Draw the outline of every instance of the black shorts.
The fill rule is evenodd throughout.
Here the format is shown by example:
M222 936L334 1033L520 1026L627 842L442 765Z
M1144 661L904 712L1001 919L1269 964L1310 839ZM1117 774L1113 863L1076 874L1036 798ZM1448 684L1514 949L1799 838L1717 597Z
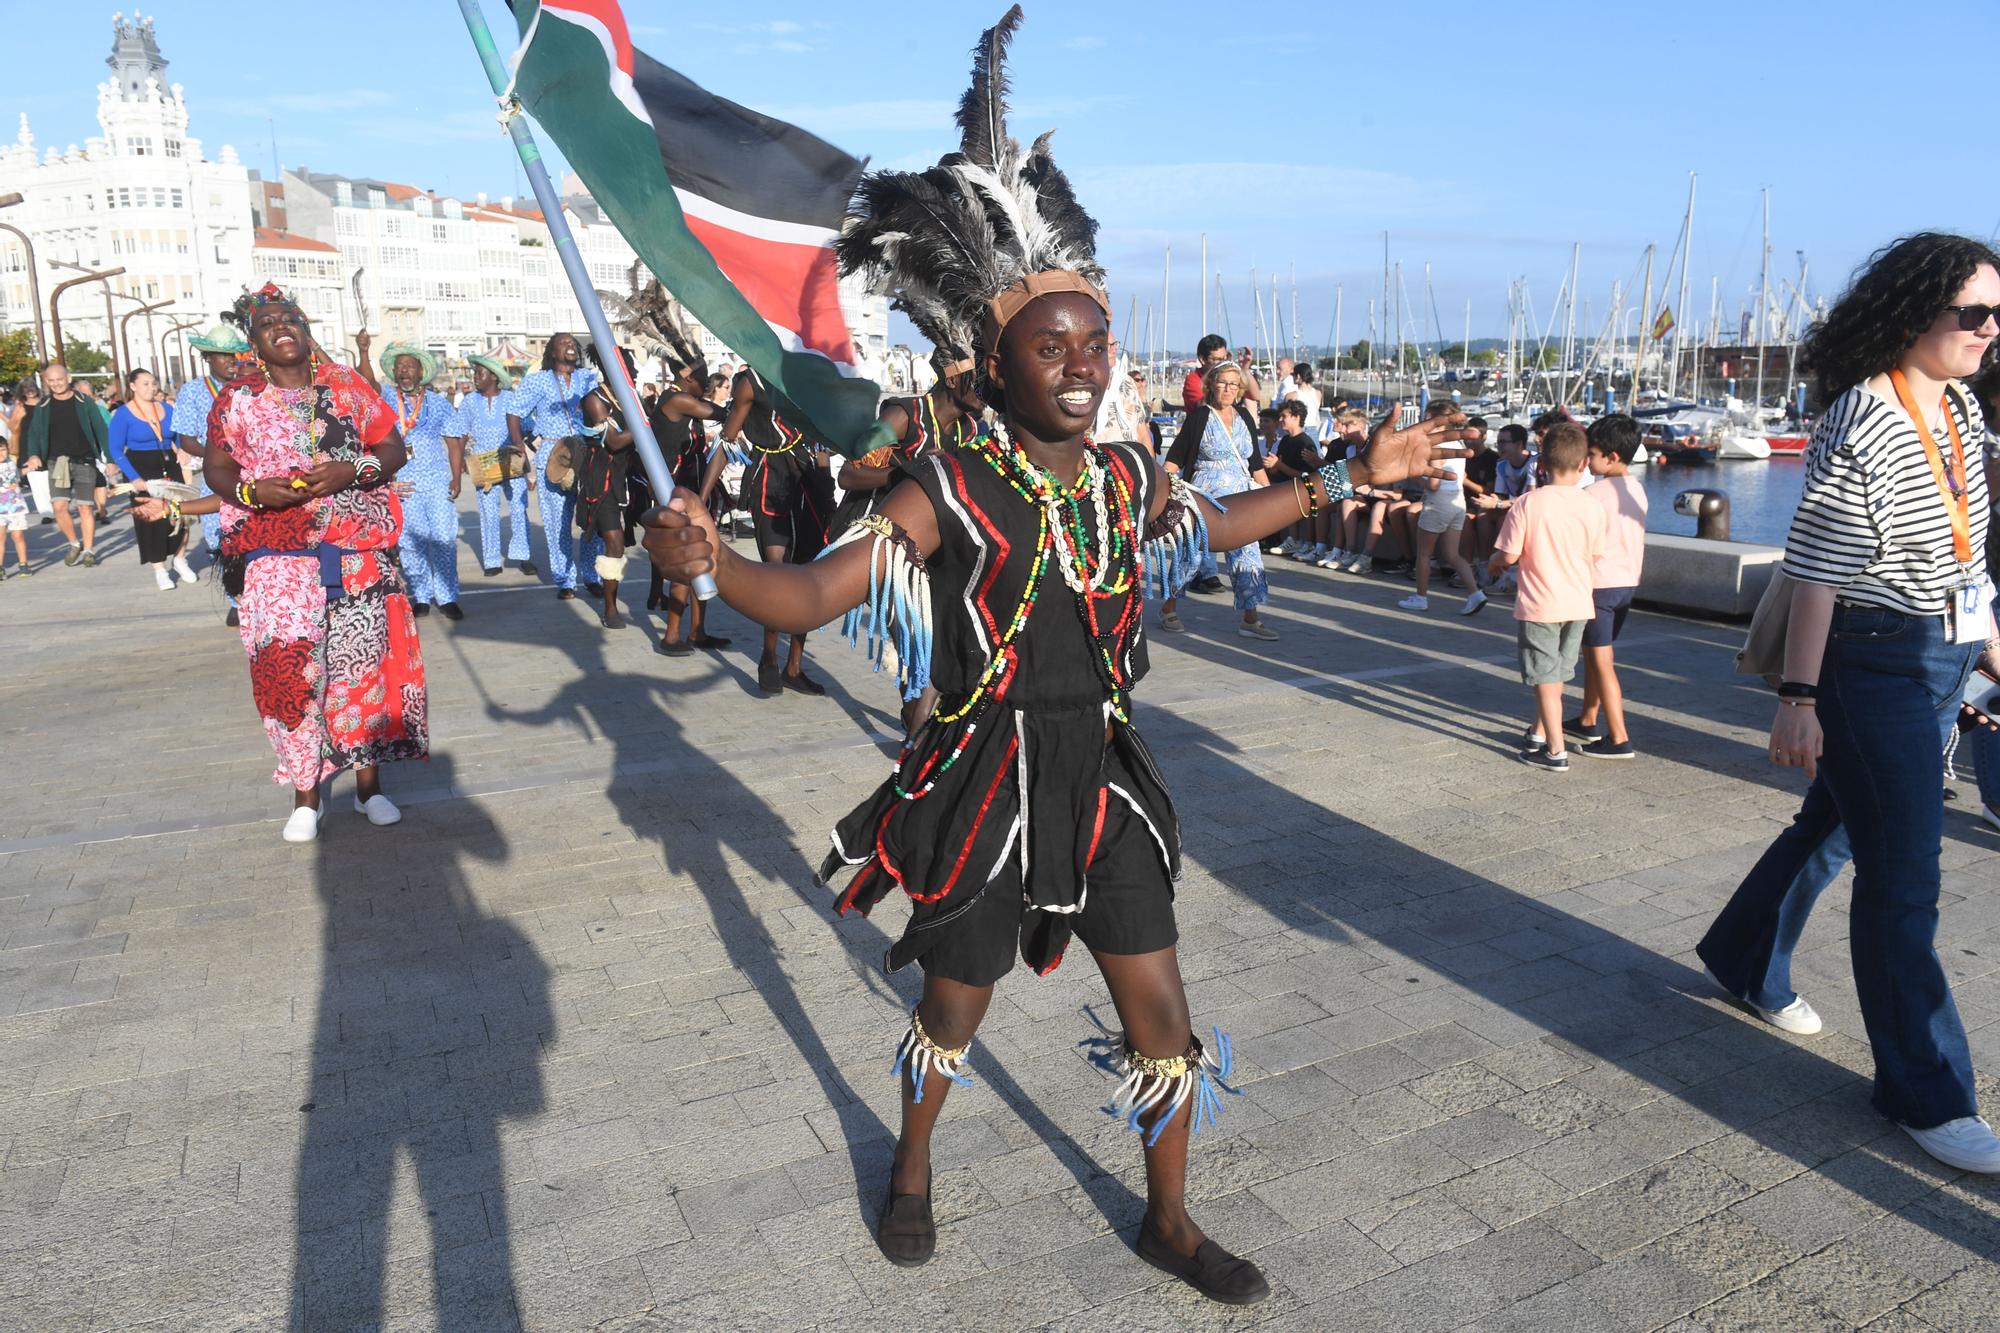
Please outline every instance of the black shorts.
M1632 604L1636 589L1630 587L1596 589L1593 594L1595 612L1593 618L1586 624L1581 645L1586 648L1610 647L1621 632Z
M1173 890L1159 847L1145 821L1116 793L1107 795L1104 829L1087 869L1083 909L1070 918L1076 937L1094 952L1124 955L1149 953L1176 945L1178 936L1173 910ZM982 890L962 915L936 926L942 937L918 958L926 974L974 986L992 986L1011 971L1036 918L1053 915L1028 909L1022 890L1018 858L1010 857L1004 870Z

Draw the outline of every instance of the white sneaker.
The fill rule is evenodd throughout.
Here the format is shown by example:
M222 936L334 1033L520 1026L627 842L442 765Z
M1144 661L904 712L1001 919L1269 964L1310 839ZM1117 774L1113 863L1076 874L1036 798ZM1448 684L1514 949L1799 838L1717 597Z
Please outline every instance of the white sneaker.
M1901 1126L1925 1151L1938 1160L1961 1170L1983 1173L2000 1173L2000 1140L1983 1117L1962 1117L1932 1128L1919 1129L1906 1125Z
M1796 998L1780 1010L1767 1010L1750 1003L1724 986L1707 967L1703 967L1704 976L1719 989L1748 1008L1769 1024L1782 1030L1797 1035L1815 1035L1823 1029L1823 1021L1814 1009L1802 998Z
M1307 543L1295 547L1289 554L1290 558L1306 563L1310 563L1317 558L1316 554L1319 549L1316 544Z
M1363 553L1352 558L1346 566L1346 571L1352 574L1367 575L1373 572L1373 562L1371 554Z
M172 571L179 579L185 582L195 582L197 575L184 556L176 556L171 561Z
M398 823L401 818L400 809L384 795L379 792L364 802L357 797L354 802L356 812L365 814L371 824L377 826L389 826Z
M1460 615L1470 616L1483 609L1488 600L1486 594L1479 590L1474 590L1466 599L1461 609Z
M164 563L160 563L152 565L157 588L163 591L172 591L176 586Z
M1428 610L1429 604L1427 596L1420 594L1412 594L1400 600L1397 604L1400 609L1415 612L1424 612Z
M1335 549L1313 562L1318 568L1339 571L1344 570L1351 557L1347 552Z
M1298 539L1287 537L1279 546L1276 553L1287 558L1297 558L1300 550Z
M1996 830L2000 830L2000 812L1993 807L1982 803L1979 810L1981 820Z
M318 836L320 815L318 810L308 807L296 807L283 827L282 838L289 843L308 843L314 841Z

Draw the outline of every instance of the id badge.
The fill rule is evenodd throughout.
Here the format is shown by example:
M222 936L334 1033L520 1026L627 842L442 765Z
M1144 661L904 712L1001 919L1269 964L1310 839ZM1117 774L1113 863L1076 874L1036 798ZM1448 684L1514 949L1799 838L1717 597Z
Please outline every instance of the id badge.
M1991 626L1990 611L1993 601L1994 588L1991 582L1982 578L1963 585L1952 593L1947 627L1949 642L1956 644L1983 643L1987 640Z

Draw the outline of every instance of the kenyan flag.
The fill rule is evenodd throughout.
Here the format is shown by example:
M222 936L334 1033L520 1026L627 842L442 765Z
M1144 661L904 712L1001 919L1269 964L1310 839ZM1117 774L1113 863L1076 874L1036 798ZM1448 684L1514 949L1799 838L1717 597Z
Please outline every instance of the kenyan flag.
M634 48L618 0L512 0L521 31L514 92L552 138L643 262L707 329L740 356L832 446L853 457L889 440L876 415L880 390L858 372L855 352L839 301L833 244L864 163L812 135L713 95Z

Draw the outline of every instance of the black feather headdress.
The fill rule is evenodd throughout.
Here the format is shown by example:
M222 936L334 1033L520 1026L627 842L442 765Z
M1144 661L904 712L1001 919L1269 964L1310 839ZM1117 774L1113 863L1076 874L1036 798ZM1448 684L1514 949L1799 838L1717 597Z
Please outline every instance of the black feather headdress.
M1104 279L1095 255L1096 223L1083 209L1048 149L1052 131L1039 137L1025 154L1008 132L1005 52L1023 17L1017 4L982 36L974 52L972 82L958 106L961 147L923 172L873 172L862 178L836 251L843 274L860 273L951 360L967 358L992 350L994 300L1011 289L1032 293L1031 277L1050 272L1075 273L1095 289Z

